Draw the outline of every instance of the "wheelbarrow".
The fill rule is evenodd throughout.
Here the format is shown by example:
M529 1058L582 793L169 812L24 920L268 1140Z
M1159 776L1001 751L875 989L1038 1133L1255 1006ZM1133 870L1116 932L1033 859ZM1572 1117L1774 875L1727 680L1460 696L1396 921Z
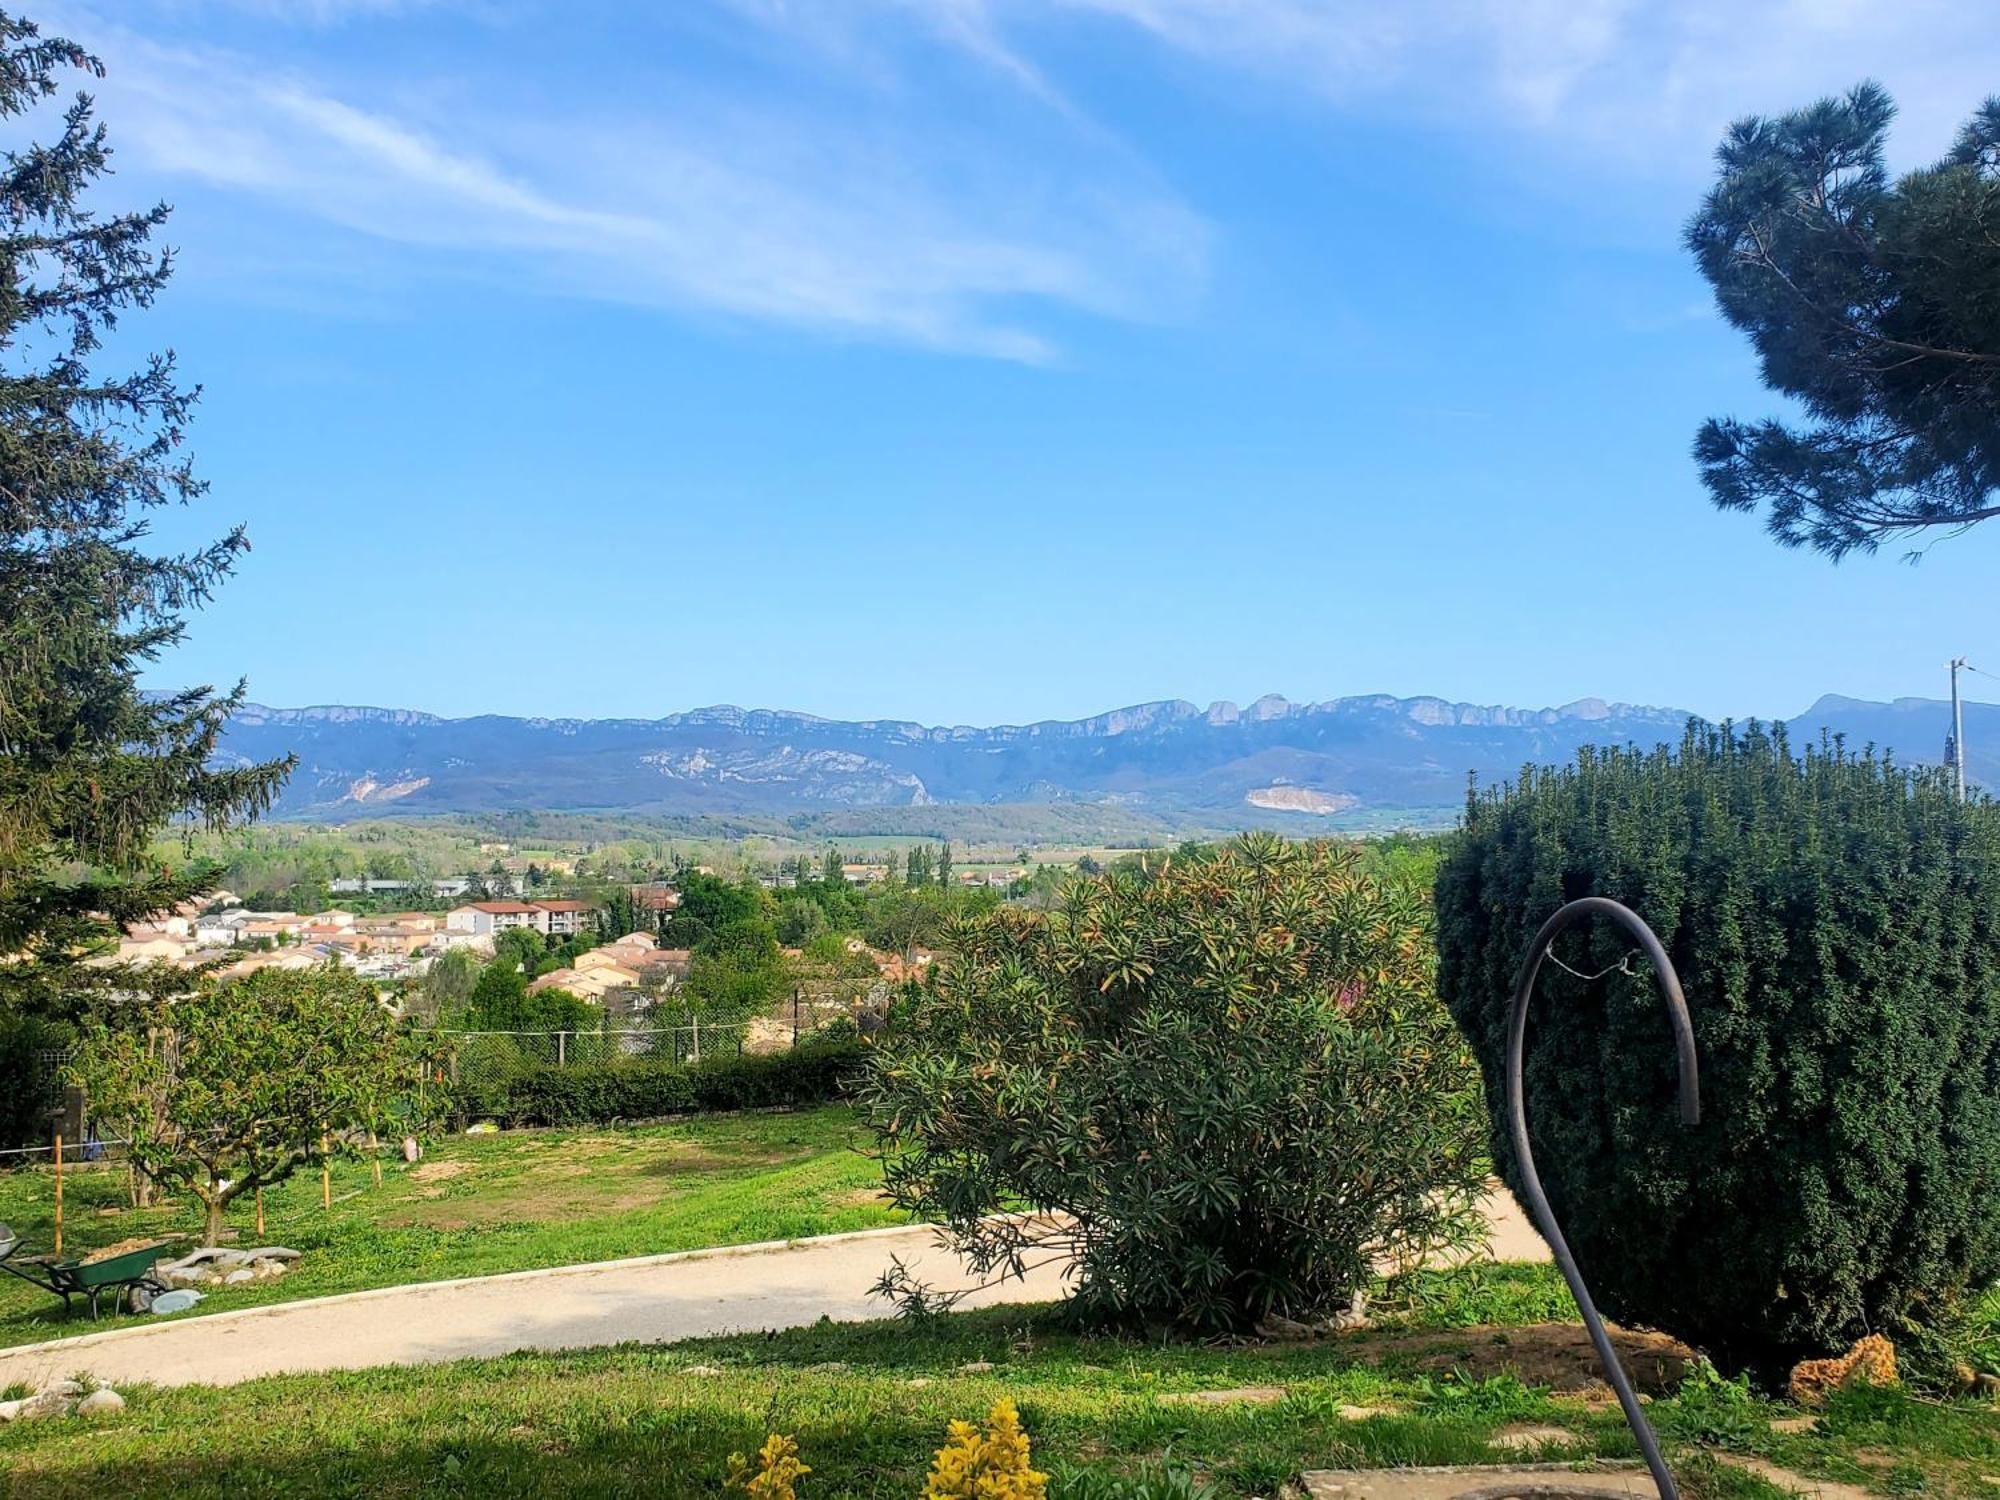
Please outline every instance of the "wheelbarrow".
M0 1222L0 1270L62 1298L66 1316L73 1311L72 1297L87 1298L93 1321L100 1315L100 1299L109 1291L114 1312L122 1296L130 1307L133 1293L140 1290L153 1297L169 1290L153 1273L158 1259L170 1246L162 1241L94 1261L60 1259L52 1255L17 1256L20 1243L9 1226Z

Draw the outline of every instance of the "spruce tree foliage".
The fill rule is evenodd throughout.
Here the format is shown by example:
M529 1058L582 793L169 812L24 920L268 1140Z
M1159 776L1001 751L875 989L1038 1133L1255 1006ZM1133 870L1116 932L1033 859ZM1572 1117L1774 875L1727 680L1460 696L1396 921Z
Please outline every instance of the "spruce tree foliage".
M204 603L248 544L239 529L192 553L148 549L148 513L197 499L206 489L179 450L196 393L180 386L172 354L154 355L134 372L95 369L101 339L127 311L147 307L171 273L171 254L151 243L168 214L164 205L101 217L82 203L86 191L109 170L109 146L87 95L78 94L59 115L52 138L17 144L0 159L0 956L0 1008L42 1013L70 1009L89 986L111 981L77 961L123 923L154 914L209 887L212 868L148 864L147 846L172 818L213 830L263 810L281 784L290 762L214 769L211 752L243 688L220 696L202 687L158 698L139 690L137 671L182 637L184 614ZM0 120L17 122L61 90L66 71L101 76L101 65L72 42L40 36L34 24L0 11Z
M1709 495L1722 509L1764 513L1769 531L1786 546L1808 546L1836 558L1936 528L1959 529L2000 512L2000 97L1980 106L1944 160L1892 182L1882 152L1894 107L1885 91L1871 83L1780 118L1739 120L1718 149L1719 179L1687 229L1686 240L1726 319L1752 339L1766 385L1798 402L1808 422L1709 420L1693 447Z
M1075 1256L1077 1310L1096 1322L1242 1332L1272 1313L1307 1321L1343 1311L1374 1275L1377 1256L1399 1259L1472 1243L1484 1230L1476 1205L1485 1180L1484 1116L1471 1060L1433 990L1428 911L1420 892L1365 877L1352 849L1251 834L1207 859L1071 882L1056 911L991 910L952 922L937 971L877 1048L860 1096L882 1142L887 1190L900 1208L937 1223L980 1273ZM893 1272L882 1287L924 1306L935 1300Z
M1691 1129L1677 1123L1674 1045L1652 975L1614 971L1629 946L1607 926L1565 934L1556 957L1593 980L1545 965L1526 1029L1526 1103L1539 1175L1590 1284L1611 1317L1673 1332L1730 1366L1774 1372L1874 1331L1948 1322L1967 1297L2000 1276L2000 807L1955 802L1945 778L1827 741L1795 755L1783 731L1691 725L1678 749L1586 751L1568 768L1525 771L1515 783L1474 798L1436 879L1440 991L1481 1059L1493 1121L1492 1152L1511 1186L1520 1180L1504 1119L1504 1041L1515 974L1539 925L1565 900L1596 894L1627 903L1659 933L1684 985L1697 1040L1704 1120Z

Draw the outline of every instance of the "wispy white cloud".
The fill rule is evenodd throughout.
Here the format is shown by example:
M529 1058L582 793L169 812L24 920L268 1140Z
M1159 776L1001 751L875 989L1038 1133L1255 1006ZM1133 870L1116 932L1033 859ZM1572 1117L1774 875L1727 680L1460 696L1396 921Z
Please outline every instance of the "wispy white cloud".
M1119 27L1223 72L1250 75L1348 108L1461 128L1474 134L1540 137L1566 155L1659 175L1698 175L1724 125L1743 113L1780 111L1870 76L1887 80L1902 102L1909 162L1936 152L1977 102L2000 87L2000 43L1989 0L1551 0L1087 0L941 0L925 7L938 34L1012 67L1032 67L1014 36L1062 23ZM810 8L818 29L865 11L881 27L915 0L821 0ZM733 0L774 25L803 25L799 0Z
M1933 156L1980 97L2000 85L2000 48L1971 0L1374 0L686 0L666 13L535 0L44 0L52 20L103 50L114 71L102 90L127 165L170 184L192 179L337 224L381 244L436 251L430 264L578 295L795 325L852 337L1024 360L1056 357L1066 317L1171 317L1200 294L1216 232L1096 105L1096 71L1077 70L1078 43L1131 58L1155 47L1244 90L1250 108L1277 91L1345 112L1460 132L1470 152L1576 166L1579 176L1535 170L1537 192L1590 196L1601 183L1670 183L1680 203L1730 117L1783 109L1870 75L1887 81L1906 111L1895 149L1907 163ZM571 36L571 15L602 47L545 70L526 53L540 37ZM210 24L230 14L318 27L287 46L287 27ZM727 66L677 60L693 35ZM405 53L403 23L421 20L430 50ZM366 35L369 47L320 48L317 40Z
M555 290L642 305L697 309L951 351L1035 362L1056 356L1051 314L1149 318L1200 282L1208 238L1204 223L1135 167L1087 150L1075 164L1029 165L976 138L853 125L830 114L687 91L654 110L606 107L571 97L525 120L465 101L463 90L361 105L298 64L285 68L204 45L167 46L78 11L78 32L112 64L102 93L125 153L148 173L263 196L376 238L463 256L468 270L505 265L514 277ZM976 49L979 17L970 10L952 45Z
M1392 6L1365 0L983 0L992 15L1088 15L1120 21L1169 47L1222 66L1246 69L1339 102L1423 117L1478 132L1536 133L1567 154L1675 176L1705 169L1705 151L1729 120L1747 112L1777 112L1870 76L1886 79L1902 101L1911 162L1940 149L1961 118L2000 84L2000 44L1988 0L1710 0L1407 0Z

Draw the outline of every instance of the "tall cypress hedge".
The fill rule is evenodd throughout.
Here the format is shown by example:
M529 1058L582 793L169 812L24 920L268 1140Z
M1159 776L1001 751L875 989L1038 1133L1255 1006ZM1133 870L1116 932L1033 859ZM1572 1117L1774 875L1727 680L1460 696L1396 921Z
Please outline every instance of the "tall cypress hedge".
M1691 1130L1677 1123L1673 1048L1663 1005L1645 968L1588 979L1545 965L1527 1029L1526 1095L1538 1170L1591 1286L1611 1316L1678 1334L1732 1367L1774 1371L1867 1333L1946 1321L1962 1297L2000 1275L2000 807L1955 803L1946 779L1826 742L1795 754L1781 731L1691 725L1678 749L1585 751L1571 767L1533 771L1468 803L1466 826L1436 878L1441 993L1481 1059L1493 1121L1493 1155L1511 1186L1520 1180L1504 1126L1505 1015L1517 969L1539 924L1564 901L1591 893L1624 901L1656 929L1681 974L1696 1029L1705 1119ZM1586 975L1616 964L1629 944L1600 927L1559 938L1556 956Z

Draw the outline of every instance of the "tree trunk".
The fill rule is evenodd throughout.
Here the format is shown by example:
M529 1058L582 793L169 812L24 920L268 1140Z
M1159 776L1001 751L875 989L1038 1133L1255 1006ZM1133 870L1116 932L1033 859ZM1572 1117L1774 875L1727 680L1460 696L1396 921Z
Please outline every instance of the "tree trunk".
M210 1191L202 1195L206 1213L203 1243L206 1248L218 1246L224 1225L224 1214L225 1202L218 1184L211 1184Z

